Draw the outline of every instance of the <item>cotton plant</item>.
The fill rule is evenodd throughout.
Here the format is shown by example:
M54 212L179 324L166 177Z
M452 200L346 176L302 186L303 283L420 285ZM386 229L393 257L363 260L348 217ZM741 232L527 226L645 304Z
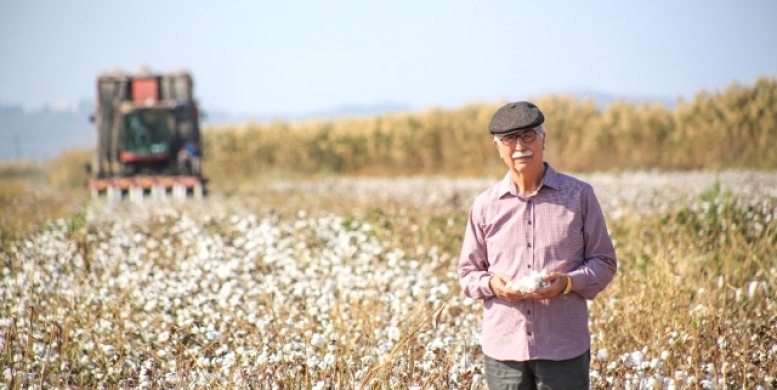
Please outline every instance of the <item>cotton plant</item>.
M84 232L85 252L73 243L67 222L59 221L0 251L0 294L7 302L0 318L0 340L14 364L1 371L5 385L13 379L25 387L59 388L69 380L85 380L84 388L304 388L301 378L309 377L309 387L342 389L357 388L483 388L481 341L482 302L462 296L456 283L455 258L440 247L402 246L403 232L379 221L328 213L298 212L283 218L274 212L250 211L234 203L205 200L177 207L147 203L144 207L113 205L102 211L90 209L90 229ZM678 389L727 388L720 381L723 363L688 362L678 353L692 336L682 329L669 331L663 350L616 351L609 334L596 329L592 338L592 388ZM645 173L613 181L606 176L591 176L608 216L615 210L637 216L694 198L715 179L709 176L686 180ZM374 205L396 200L407 207L445 207L453 193L464 198L480 192L491 180L462 180L444 186L440 179L412 178L406 187L390 180L342 181L307 184L305 193L331 191L341 199L366 196ZM718 288L732 289L731 297L744 304L773 299L775 272L773 268L738 286L721 276ZM619 311L593 314L592 321L617 322L625 306L612 296L595 302ZM510 285L526 292L541 287L544 274L536 272ZM689 319L699 321L715 314L709 304L688 307ZM762 361L771 361L777 354L777 345L765 346ZM748 388L770 388L773 378L765 378ZM666 189L690 185L694 190L684 195ZM719 348L729 348L734 339L720 339ZM731 191L749 191L745 181ZM714 283L697 294L713 294ZM777 188L767 177L755 181ZM409 226L410 234L419 234L419 225ZM733 179L722 172L721 180Z

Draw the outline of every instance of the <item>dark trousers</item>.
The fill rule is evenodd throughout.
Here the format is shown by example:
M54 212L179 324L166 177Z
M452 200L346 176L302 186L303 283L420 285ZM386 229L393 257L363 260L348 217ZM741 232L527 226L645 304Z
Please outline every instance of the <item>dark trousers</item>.
M489 390L588 390L590 386L589 372L590 368L590 350L582 355L572 359L560 361L544 360L534 360L522 362L512 361L497 361L485 355L485 373Z

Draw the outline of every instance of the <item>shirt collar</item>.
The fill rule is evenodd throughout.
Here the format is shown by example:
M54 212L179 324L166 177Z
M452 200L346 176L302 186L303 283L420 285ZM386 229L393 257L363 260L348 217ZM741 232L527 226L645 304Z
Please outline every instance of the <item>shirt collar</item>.
M556 190L560 189L559 175L552 167L549 163L545 162L545 173L540 184L540 189L547 187ZM510 172L508 171L503 179L499 182L499 190L498 194L500 198L504 197L505 195L510 194L513 196L517 196Z

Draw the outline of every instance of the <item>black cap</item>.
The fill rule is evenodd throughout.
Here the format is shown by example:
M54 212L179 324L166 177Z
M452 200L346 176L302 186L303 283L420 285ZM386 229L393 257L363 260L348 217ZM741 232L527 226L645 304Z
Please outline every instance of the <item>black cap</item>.
M533 128L540 125L544 122L544 115L536 105L530 102L524 101L520 101L507 104L496 111L491 120L488 126L490 133L496 135L506 135L520 130Z

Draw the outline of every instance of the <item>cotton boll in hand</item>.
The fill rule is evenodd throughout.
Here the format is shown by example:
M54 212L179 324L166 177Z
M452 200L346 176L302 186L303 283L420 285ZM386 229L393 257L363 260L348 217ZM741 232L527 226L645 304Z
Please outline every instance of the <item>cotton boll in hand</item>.
M546 283L542 279L548 274L544 269L540 272L534 271L529 275L515 281L507 282L506 287L515 291L519 291L524 294L528 293L541 288L546 287Z

